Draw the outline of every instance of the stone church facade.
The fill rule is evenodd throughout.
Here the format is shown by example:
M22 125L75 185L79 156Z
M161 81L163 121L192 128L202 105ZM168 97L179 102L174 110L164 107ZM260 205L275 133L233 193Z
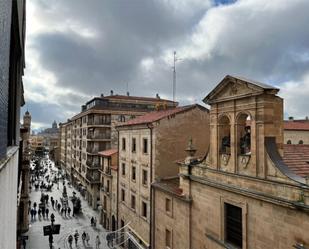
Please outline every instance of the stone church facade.
M203 101L210 105L210 146L203 159L194 158L195 150L191 142L187 148L188 156L179 166L179 176L158 181L153 184L153 212L154 221L151 229L153 234L152 248L197 249L237 248L250 249L296 248L309 248L309 166L298 170L284 162L283 129L283 101L277 94L279 90L271 86L239 77L226 76Z

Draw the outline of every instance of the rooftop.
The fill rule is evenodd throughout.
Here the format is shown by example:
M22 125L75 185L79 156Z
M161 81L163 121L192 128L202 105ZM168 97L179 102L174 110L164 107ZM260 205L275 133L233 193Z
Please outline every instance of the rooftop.
M305 120L307 119L303 120L285 120L284 123L284 130L296 130L309 131L309 120Z
M130 120L120 125L118 125L118 127L136 125L152 123L179 113L187 111L194 108L195 107L201 107L205 109L207 109L199 105L195 104L194 105L190 105L186 106L178 107L171 109L164 110L158 111L154 111Z
M309 145L299 144L284 144L284 153L283 160L286 165L296 174L303 177L307 175L309 175Z
M115 154L119 151L116 149L110 149L108 150L107 150L99 152L97 153L100 155L108 157L113 155L114 154Z
M183 197L183 192L181 188L179 188L179 177L177 176L178 177L173 177L165 179L163 179L154 183L153 184L154 187L160 188L160 189L168 192L177 196L182 197Z

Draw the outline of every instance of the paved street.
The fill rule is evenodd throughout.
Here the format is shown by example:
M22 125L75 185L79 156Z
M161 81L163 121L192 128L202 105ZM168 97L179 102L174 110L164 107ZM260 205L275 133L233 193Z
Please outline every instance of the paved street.
M73 196L73 191L75 191L77 197L80 197L82 204L82 213L77 216L73 217L72 216L62 217L60 212L53 209L49 200L49 207L48 205L49 213L49 217L53 212L55 216L55 224L61 224L60 235L54 235L54 248L59 249L70 248L67 239L70 234L74 235L76 229L77 231L78 229L79 237L78 243L76 247L74 240L72 248L88 248L86 249L96 248L95 241L96 236L99 235L101 243L100 249L107 249L106 240L106 230L97 222L96 229L90 225L90 220L92 216L97 218L99 221L99 213L90 208L84 198L79 193L77 190L72 187L66 185L68 197ZM25 235L29 236L26 248L29 249L38 249L49 248L48 236L43 236L43 226L50 225L50 217L47 219L39 219L37 214L35 221L30 221L29 231ZM59 181L59 189L57 189L57 184L54 184L51 192L42 191L59 202L62 196L63 186L62 180ZM33 186L30 195L32 206L34 202L38 203L40 202L41 192L40 190L36 191ZM89 233L90 237L89 245L85 245L82 243L81 234L84 232ZM69 205L73 211L72 203L69 199ZM51 169L57 170L53 165Z

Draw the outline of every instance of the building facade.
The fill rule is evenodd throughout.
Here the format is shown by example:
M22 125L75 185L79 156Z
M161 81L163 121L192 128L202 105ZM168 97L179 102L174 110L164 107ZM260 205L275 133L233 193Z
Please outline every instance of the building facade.
M118 228L126 226L126 233L129 237L127 244L127 248L149 248L152 234L151 230L152 214L153 207L151 205L152 201L151 184L157 179L174 176L178 171L178 167L175 161L180 158L185 158L186 155L183 148L190 137L195 140L198 148L203 151L208 149L209 139L209 113L207 109L199 105L190 105L192 106L178 107L172 110L165 110L150 113L117 126L119 133L119 158L118 181Z
M20 235L25 232L29 230L29 202L30 198L29 193L30 169L30 161L32 153L31 152L29 139L31 130L31 115L27 110L23 118L23 123L20 129L20 133L22 141L19 148L22 155L22 159L20 165L18 174L19 184L20 187L18 192L19 206L17 215L18 225L17 229L18 235Z
M309 171L309 166L288 164L284 162L283 115L283 100L276 95L279 89L264 84L238 77L226 76L218 85L204 100L210 107L210 148L203 159L198 161L195 156L195 150L191 143L186 151L188 155L185 161L180 164L179 176L172 179L163 179L153 184L154 190L153 206L154 214L152 248L175 248L179 249L220 248L253 248L257 249L292 248L309 248L309 183L308 179Z
M306 119L300 120L296 120L292 117L290 117L289 120L284 121L284 143L287 144L309 144L309 121L307 116Z
M118 190L117 192L118 187L117 183L118 177L118 149L111 149L105 151L99 152L100 160L100 172L101 176L100 185L100 204L101 209L100 218L100 222L104 228L108 230L115 231L117 227L117 196Z
M0 231L0 248L17 248L17 212L20 201L20 195L19 191L21 184L19 180L19 170L21 166L21 152L19 152L20 138L20 106L24 105L22 76L24 71L24 66L25 16L25 1L8 0L0 1L0 83L0 174L0 219L5 228Z
M168 109L177 106L177 102L161 99L158 95L154 98L114 95L112 91L110 96L103 96L94 98L82 106L80 113L76 115L60 126L60 131L66 132L66 139L62 139L61 149L66 148L66 153L60 152L64 157L59 160L66 163L61 166L67 172L72 172L70 177L74 185L79 186L82 194L86 196L89 204L95 209L99 206L100 192L100 162L98 152L114 148L117 148L118 136L115 126L128 120L159 108L164 108ZM60 137L64 137L65 135L61 134Z

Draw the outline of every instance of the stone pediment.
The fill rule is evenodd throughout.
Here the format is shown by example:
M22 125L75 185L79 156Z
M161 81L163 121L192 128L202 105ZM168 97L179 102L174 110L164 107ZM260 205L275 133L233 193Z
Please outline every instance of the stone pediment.
M247 96L260 95L266 91L271 94L275 94L280 90L274 87L258 82L257 82L240 77L238 77L227 75L204 99L203 101L208 104L226 101L232 99L237 99L242 98Z

